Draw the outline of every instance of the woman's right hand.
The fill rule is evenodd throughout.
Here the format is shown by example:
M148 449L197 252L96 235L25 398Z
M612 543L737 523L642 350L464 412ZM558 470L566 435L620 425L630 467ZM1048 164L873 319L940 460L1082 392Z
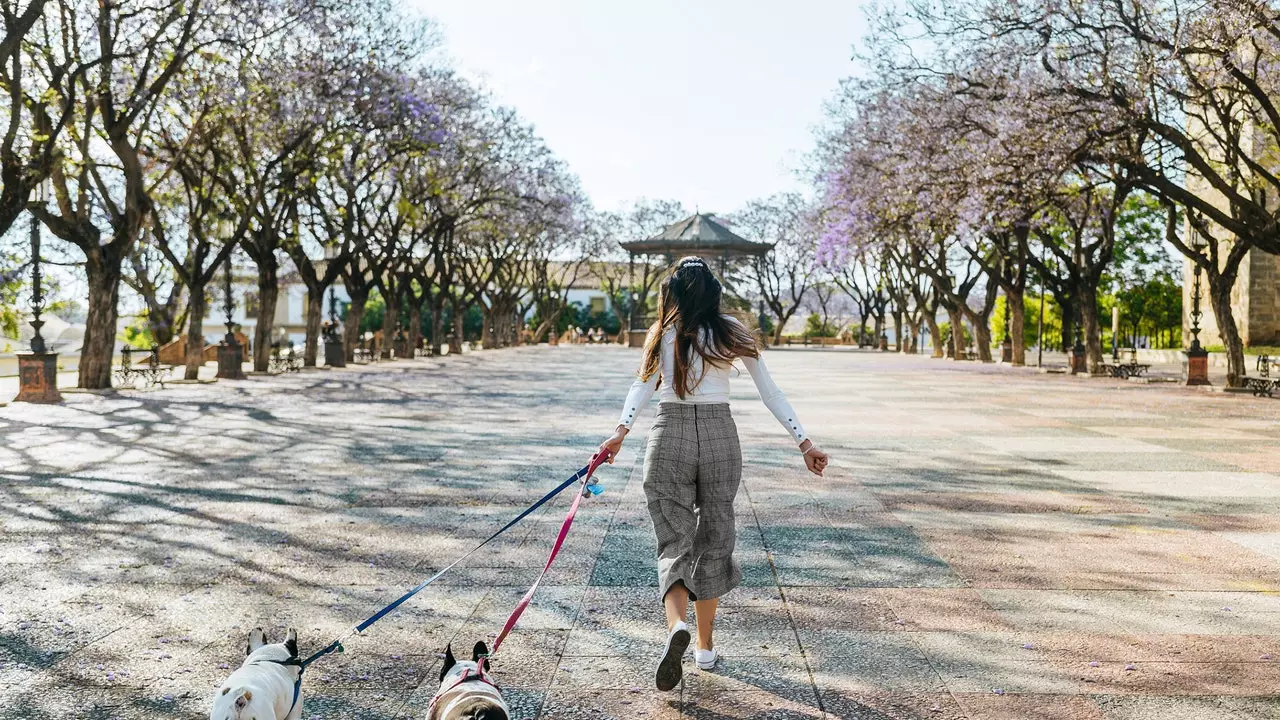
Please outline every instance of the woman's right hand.
M612 436L605 440L600 446L600 450L609 452L608 463L613 464L629 431L625 426L619 425Z
M823 452L815 445L807 439L801 446L802 453L808 470L815 475L822 476L828 464L829 459L827 454Z

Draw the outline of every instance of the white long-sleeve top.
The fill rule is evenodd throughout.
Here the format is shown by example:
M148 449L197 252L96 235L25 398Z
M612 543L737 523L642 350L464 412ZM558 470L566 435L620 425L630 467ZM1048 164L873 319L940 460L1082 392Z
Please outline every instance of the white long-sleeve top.
M689 384L692 388L683 399L678 397L671 382L662 382L659 397L661 403L708 404L729 403L729 382L733 367L704 363L700 355L694 352L689 367ZM739 359L752 378L764 404L798 444L808 438L794 410L783 393L773 381L762 358L741 357ZM648 403L659 386L660 378L674 378L676 341L676 330L670 327L662 337L661 370L646 381L638 379L633 383L628 393L619 423L630 430L640 412Z

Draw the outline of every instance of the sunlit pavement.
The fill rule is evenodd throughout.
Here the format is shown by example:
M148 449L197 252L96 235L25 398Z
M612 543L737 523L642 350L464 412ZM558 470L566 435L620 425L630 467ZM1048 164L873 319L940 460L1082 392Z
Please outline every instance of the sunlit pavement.
M848 351L776 350L767 360L813 436L834 456L828 478L813 479L746 379L735 383L735 410L747 455L737 543L746 583L725 598L717 641L724 658L716 672L688 670L682 688L666 694L652 690L652 670L664 635L652 561L653 539L639 481L645 417L616 465L601 471L605 494L586 503L560 561L495 663L499 681L520 717L643 718L1273 718L1280 712L1280 402L1153 385L1043 375L1027 370ZM523 349L112 395L73 394L63 406L0 408L0 718L207 718L215 685L241 660L248 629L298 627L304 652L318 648L451 560L583 463L615 421L639 353L614 347ZM306 673L304 718L424 718L446 642L464 650L495 633L544 560L569 498L565 497Z

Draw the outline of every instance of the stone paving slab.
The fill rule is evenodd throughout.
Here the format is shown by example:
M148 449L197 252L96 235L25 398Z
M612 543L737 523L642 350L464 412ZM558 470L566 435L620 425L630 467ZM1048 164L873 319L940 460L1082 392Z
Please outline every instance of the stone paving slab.
M744 585L724 598L717 640L725 660L714 672L693 669L671 694L650 689L662 635L650 523L641 487L642 420L619 461L600 474L607 494L587 502L564 553L494 666L517 718L762 718L1143 720L1280 718L1280 503L1280 402L1154 385L1042 375L1029 370L862 352L775 350L769 363L809 429L835 458L826 479L811 479L748 383L734 385L735 414L745 446L743 489L736 504ZM207 718L212 690L241 658L246 631L260 625L276 637L296 626L304 650L317 647L452 560L582 463L613 423L639 353L614 347L541 347L144 391L70 395L61 407L8 405L0 416L0 718ZM463 650L493 635L540 568L565 506L563 499L538 514L307 673L305 718L393 720L424 717L446 643Z

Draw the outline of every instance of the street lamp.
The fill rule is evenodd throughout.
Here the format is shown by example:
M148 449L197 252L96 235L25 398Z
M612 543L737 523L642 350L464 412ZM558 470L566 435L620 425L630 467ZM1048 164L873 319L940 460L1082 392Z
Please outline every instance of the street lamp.
M57 354L48 352L45 341L40 332L44 323L41 316L45 303L43 292L41 270L41 241L40 222L33 209L45 206L50 195L50 181L46 178L34 187L28 205L31 216L30 237L32 265L32 321L33 334L30 344L30 353L19 354L19 392L14 401L40 403L56 403L62 400L56 384Z
M1119 359L1118 348L1118 335L1119 327L1120 307L1118 302L1112 307L1112 334L1113 356L1113 361L1117 363ZM1136 339L1133 347L1136 347Z
M1194 265L1194 274L1192 296L1191 324L1192 342L1185 352L1188 358L1186 380L1188 386L1211 385L1208 376L1208 353L1202 346L1199 339L1200 328L1202 292L1200 261L1207 246L1207 241L1200 232L1193 230L1190 238L1192 248L1196 255L1192 261Z
M45 321L40 319L45 303L42 287L41 264L41 236L39 219L32 212L30 228L30 237L32 268L32 319L30 323L33 329L33 335L30 344L32 354L43 354L48 350L40 331ZM45 183L41 182L33 191L32 205L43 205L46 201Z
M234 331L233 313L235 306L232 287L232 252L228 253L224 262L223 291L223 307L227 332L218 349L218 370L215 377L229 379L244 379L243 366L244 349L239 343ZM230 217L222 214L215 225L215 236L224 243L231 241L235 232L235 227Z

